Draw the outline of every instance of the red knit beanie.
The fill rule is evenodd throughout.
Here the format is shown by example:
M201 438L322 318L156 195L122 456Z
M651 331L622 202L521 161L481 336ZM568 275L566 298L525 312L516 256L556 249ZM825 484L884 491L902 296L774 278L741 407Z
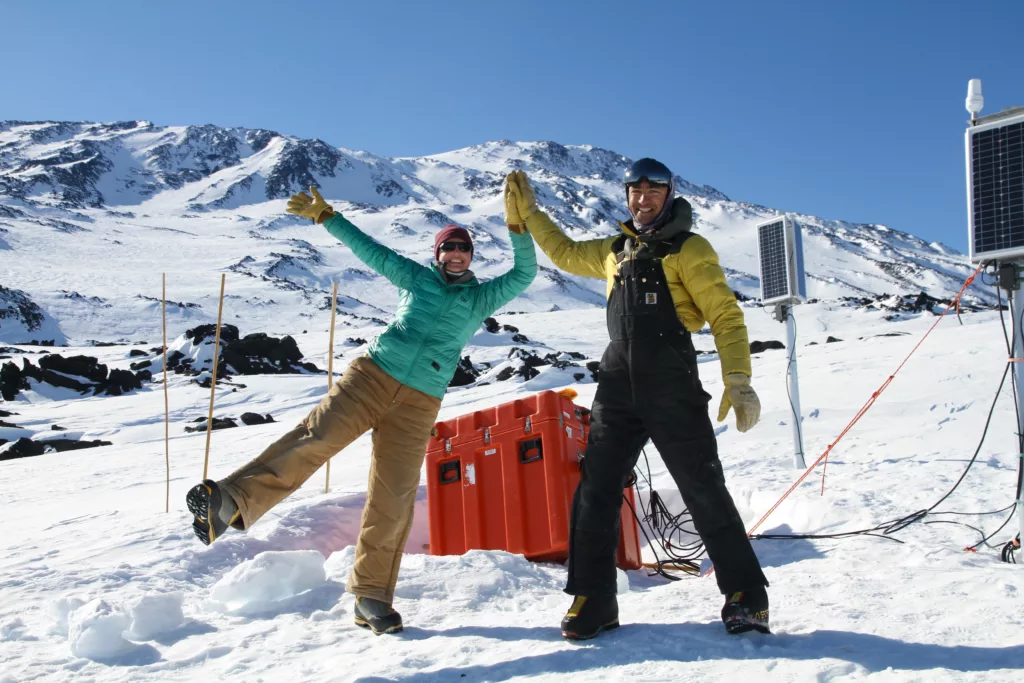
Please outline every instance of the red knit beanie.
M440 249L440 245L444 242L452 238L460 238L469 244L471 248L470 254L474 253L472 239L468 231L464 228L449 224L436 234L434 244L434 255L435 261L439 260Z

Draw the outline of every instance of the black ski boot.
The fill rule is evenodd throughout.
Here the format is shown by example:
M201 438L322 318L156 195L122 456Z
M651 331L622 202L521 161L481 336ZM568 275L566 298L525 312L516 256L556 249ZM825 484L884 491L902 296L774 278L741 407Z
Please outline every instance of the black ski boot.
M589 597L583 596L576 596L570 608L561 622L562 637L572 640L585 640L593 638L603 631L619 627L617 599L615 595Z
M769 605L767 593L763 586L751 590L732 593L726 596L726 602L720 615L729 634L736 634L754 630L764 633L770 633L769 624Z
M216 482L212 480L205 480L190 490L186 496L187 507L194 516L193 529L196 535L205 545L209 545L218 538L233 524L240 519L240 513L231 496L222 494Z
M398 633L403 630L402 617L389 604L375 599L357 596L354 609L354 620L356 625L370 630L377 635Z

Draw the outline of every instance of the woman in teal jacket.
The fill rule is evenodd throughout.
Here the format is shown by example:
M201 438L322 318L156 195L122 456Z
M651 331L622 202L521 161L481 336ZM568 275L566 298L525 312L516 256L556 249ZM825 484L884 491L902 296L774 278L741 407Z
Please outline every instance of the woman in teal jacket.
M290 198L288 211L321 223L362 261L399 288L399 304L394 319L368 349L368 355L355 359L319 405L300 423L256 458L221 481L206 480L190 490L187 499L196 535L208 545L231 527L245 529L300 486L325 462L365 432L373 429L373 447L366 501L354 564L346 590L356 595L355 622L379 634L402 630L401 616L391 607L404 544L409 534L424 452L442 400L464 348L483 320L524 291L536 275L537 266L533 240L515 214L507 217L514 257L514 268L500 277L480 283L469 269L473 254L471 235L463 228L451 224L436 234L433 265L425 267L376 242L331 208L311 186L312 197L301 192Z

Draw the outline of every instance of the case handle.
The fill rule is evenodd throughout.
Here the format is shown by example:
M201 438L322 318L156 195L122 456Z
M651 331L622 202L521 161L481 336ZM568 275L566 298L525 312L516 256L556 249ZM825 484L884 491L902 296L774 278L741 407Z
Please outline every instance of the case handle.
M541 437L537 437L519 443L519 448L520 460L523 464L542 460L543 456L543 447ZM535 451L535 455L530 454Z
M440 464L439 476L441 485L454 483L460 481L461 477L461 473L460 460L450 460Z

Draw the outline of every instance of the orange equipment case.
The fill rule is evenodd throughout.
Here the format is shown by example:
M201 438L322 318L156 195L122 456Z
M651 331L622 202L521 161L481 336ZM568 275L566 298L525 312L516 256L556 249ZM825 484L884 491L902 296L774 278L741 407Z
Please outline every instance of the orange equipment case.
M430 551L431 555L459 555L471 549L495 549L520 554L533 561L564 561L568 556L571 499L580 479L580 463L584 454L589 426L589 412L554 391L547 391L437 423L426 451L426 466ZM617 565L624 569L638 569L641 565L638 523L630 507L634 502L632 488L626 488L621 511Z

